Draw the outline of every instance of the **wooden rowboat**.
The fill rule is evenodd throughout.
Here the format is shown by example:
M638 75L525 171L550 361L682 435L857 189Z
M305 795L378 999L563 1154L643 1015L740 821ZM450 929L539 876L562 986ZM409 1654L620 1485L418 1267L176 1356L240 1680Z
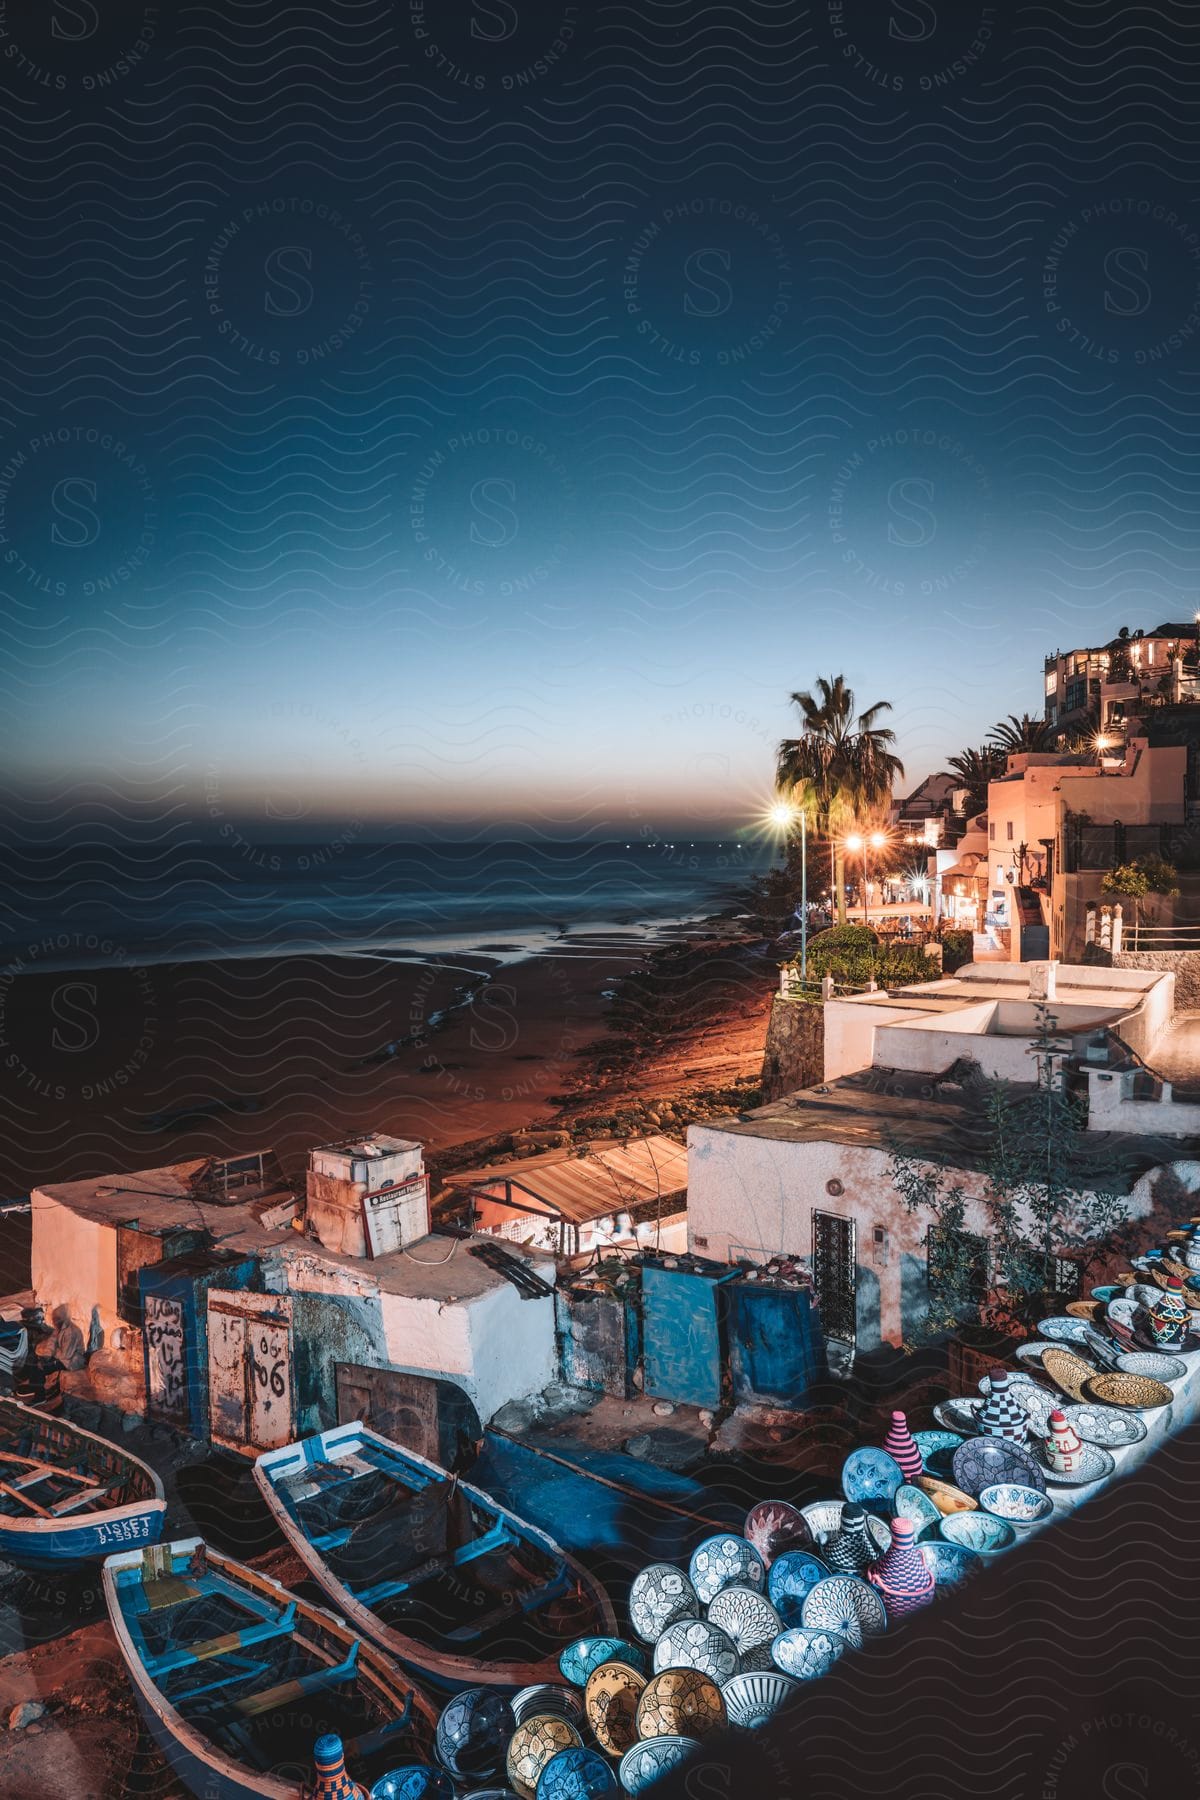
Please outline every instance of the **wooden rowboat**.
M331 1614L291 1594L281 1584L193 1538L107 1558L102 1580L111 1623L146 1725L176 1777L197 1800L297 1800L311 1775L313 1743L327 1731L342 1737L349 1773L366 1788L398 1764L431 1760L437 1712L391 1661Z
M161 1537L165 1504L162 1482L146 1464L110 1442L71 1423L8 1399L0 1399L0 1557L28 1569L67 1565L103 1558L121 1546L153 1544Z
M478 1683L513 1689L559 1679L557 1656L570 1641L584 1635L617 1635L613 1607L603 1587L551 1539L479 1490L357 1422L259 1456L254 1475L283 1533L341 1615L425 1682L450 1691Z

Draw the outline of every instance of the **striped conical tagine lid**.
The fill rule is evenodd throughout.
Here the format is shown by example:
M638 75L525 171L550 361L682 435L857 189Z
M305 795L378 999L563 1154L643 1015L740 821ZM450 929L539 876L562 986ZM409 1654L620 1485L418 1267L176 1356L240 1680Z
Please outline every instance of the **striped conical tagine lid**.
M867 1579L881 1592L889 1617L899 1617L924 1605L934 1596L935 1578L915 1541L915 1531L912 1521L898 1518L891 1521L892 1544L879 1563L867 1570Z
M977 1416L978 1431L982 1435L998 1436L1023 1444L1028 1437L1030 1416L1013 1393L1008 1372L996 1366L989 1373L990 1391Z
M879 1552L868 1534L866 1509L858 1503L847 1503L843 1508L839 1529L836 1535L824 1545L820 1553L821 1559L835 1573L860 1573L877 1559Z
M315 1741L313 1756L313 1774L310 1782L302 1789L302 1800L369 1800L362 1788L352 1781L345 1767L343 1743L336 1734L325 1734Z
M883 1447L901 1468L905 1482L910 1483L923 1471L923 1460L908 1425L906 1415L903 1411L896 1410L891 1413L891 1422Z

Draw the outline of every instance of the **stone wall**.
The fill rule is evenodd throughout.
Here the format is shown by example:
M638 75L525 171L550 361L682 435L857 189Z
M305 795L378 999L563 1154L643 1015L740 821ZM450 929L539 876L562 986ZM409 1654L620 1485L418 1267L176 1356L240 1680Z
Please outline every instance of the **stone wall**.
M824 1007L820 1001L807 1001L794 998L784 999L777 995L773 1002L765 1048L761 1083L763 1102L775 1100L788 1093L821 1083L824 1078Z
M1134 952L1122 951L1112 956L1113 967L1171 972L1176 976L1174 1004L1177 1010L1200 1010L1200 950L1166 950Z

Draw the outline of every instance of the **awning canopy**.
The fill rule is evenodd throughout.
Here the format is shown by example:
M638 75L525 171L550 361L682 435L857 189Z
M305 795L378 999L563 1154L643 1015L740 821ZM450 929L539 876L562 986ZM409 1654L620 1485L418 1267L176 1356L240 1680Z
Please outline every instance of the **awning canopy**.
M587 1143L582 1155L567 1151L534 1158L516 1160L446 1176L447 1185L461 1193L510 1204L518 1212L526 1200L530 1213L543 1213L580 1225L654 1201L679 1195L687 1186L687 1149L671 1139L658 1135L637 1140Z

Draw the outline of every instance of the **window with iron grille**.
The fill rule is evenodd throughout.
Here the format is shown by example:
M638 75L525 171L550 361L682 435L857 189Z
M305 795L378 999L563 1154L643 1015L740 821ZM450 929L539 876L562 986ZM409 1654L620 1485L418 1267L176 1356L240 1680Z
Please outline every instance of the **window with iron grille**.
M932 1295L945 1295L957 1285L962 1297L976 1303L982 1303L988 1293L989 1283L987 1240L980 1235L961 1231L949 1231L945 1227L930 1226L926 1241L927 1253L928 1283Z
M1066 1300L1073 1300L1080 1297L1082 1282L1082 1271L1080 1263L1075 1258L1065 1257L1055 1257L1053 1275L1055 1294Z

